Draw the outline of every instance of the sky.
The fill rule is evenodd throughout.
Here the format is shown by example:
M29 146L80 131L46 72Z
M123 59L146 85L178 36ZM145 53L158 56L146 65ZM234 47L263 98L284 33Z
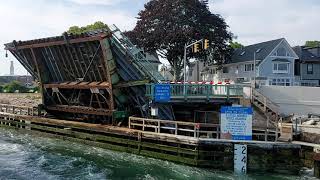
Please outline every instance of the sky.
M43 0L0 0L0 17L2 25L0 29L0 75L9 74L10 60L14 61L16 74L23 75L28 73L9 53L9 57L5 59L5 53L3 44L17 40L26 40L59 35L73 25L83 26L98 21L102 21L108 24L116 24L121 30L131 30L135 25L138 12L143 9L144 5L148 0ZM236 40L244 45L248 45L260 42L285 37L292 46L299 45L303 45L306 40L320 40L320 35L319 31L320 27L319 19L320 15L320 0L209 0L209 7L212 12L221 15L226 21L229 26L229 30L238 38Z

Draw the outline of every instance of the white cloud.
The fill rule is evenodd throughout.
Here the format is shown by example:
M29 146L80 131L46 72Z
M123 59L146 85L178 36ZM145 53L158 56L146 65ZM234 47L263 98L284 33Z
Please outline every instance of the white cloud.
M90 24L96 21L102 21L110 25L115 23L121 30L129 30L133 28L136 22L135 15L130 14L130 12L122 11L118 9L101 9L93 7L90 9L85 6L71 5L66 5L63 3L54 3L41 0L24 1L22 2L17 0L15 1L7 1L6 3L2 2L0 8L0 16L2 27L0 30L0 75L9 74L10 61L13 60L14 62L17 74L26 74L26 70L20 65L18 61L10 55L9 58L5 58L5 53L2 45L13 40L26 40L59 35L66 31L70 26L75 25L83 26L84 25Z
M124 0L68 0L68 1L83 5L110 5L119 3Z
M213 12L221 14L229 25L231 30L238 38L237 40L246 45L263 41L284 37L288 40L291 45L303 45L306 40L320 40L320 34L317 32L320 27L318 18L320 17L320 5L319 1L311 0L297 1L299 0L267 0L269 1L261 0L219 0L210 2L210 8Z

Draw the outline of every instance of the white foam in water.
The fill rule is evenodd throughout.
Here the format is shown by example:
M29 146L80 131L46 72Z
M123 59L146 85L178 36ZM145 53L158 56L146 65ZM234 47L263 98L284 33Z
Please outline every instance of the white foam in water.
M312 174L310 170L303 171L304 175L298 176L277 175L271 174L254 175L250 174L245 176L240 176L236 175L231 171L216 171L208 169L202 169L160 160L126 153L112 151L56 139L51 139L22 134L17 132L0 129L0 180L5 179L24 179L28 180L35 179L91 179L152 179L210 179L269 179L273 180L278 179L316 179L311 177L310 173Z

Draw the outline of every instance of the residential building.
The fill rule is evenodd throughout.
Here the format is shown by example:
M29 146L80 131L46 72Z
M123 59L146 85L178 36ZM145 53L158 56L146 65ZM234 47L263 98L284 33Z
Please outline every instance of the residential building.
M226 80L237 83L242 82L250 82L256 77L257 84L262 85L271 85L288 86L299 85L299 79L301 78L295 76L295 60L299 58L293 50L289 44L286 39L283 38L260 43L247 46L235 50L232 55L231 59L226 61L228 62L223 68L219 70L217 66L204 66L200 71L202 81L222 81ZM194 67L192 74L197 74L196 70ZM253 69L256 68L256 71Z
M300 76L300 85L303 86L319 86L320 84L320 47L310 48L302 46L298 46L293 48L296 53L299 57L299 60L296 60L296 64L295 62L296 67L295 74L296 76Z
M166 81L173 81L174 77L173 75L174 73L173 69L171 67L164 65L162 65L160 69L160 73L164 78Z
M201 71L203 71L204 67L204 63L203 63L199 61L193 61L192 63L191 61L188 67L187 76L187 81L196 81L198 82L203 80L202 76Z

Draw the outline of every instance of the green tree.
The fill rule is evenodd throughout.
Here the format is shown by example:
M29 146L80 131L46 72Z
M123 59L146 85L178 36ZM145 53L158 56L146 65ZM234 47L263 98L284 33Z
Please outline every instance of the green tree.
M230 46L232 49L236 49L244 47L243 45L238 42L232 42L231 41Z
M77 26L72 26L68 29L67 33L74 34L79 34L87 32L96 30L100 29L107 28L107 25L100 21L98 21L94 23L86 26L81 27Z
M305 46L310 47L320 47L320 41L313 40L315 41L306 41Z
M0 93L4 92L3 91L3 86L0 86Z
M175 79L180 79L181 73L183 68L184 46L185 45L200 39L210 39L210 49L196 54L191 51L187 51L188 57L194 57L200 60L207 61L214 61L220 65L224 63L224 57L228 55L230 51L230 47L226 44L232 40L232 34L227 30L228 26L222 17L209 11L209 9L204 1L194 0L152 0L145 4L145 9L139 12L137 23L133 31L126 32L126 35L137 45L147 51L157 51L162 57L167 59L174 70L174 75Z
M11 83L5 85L3 88L4 91L9 93L13 93L17 91L19 91L21 93L28 92L28 88L22 85L20 82L16 81L12 81Z

